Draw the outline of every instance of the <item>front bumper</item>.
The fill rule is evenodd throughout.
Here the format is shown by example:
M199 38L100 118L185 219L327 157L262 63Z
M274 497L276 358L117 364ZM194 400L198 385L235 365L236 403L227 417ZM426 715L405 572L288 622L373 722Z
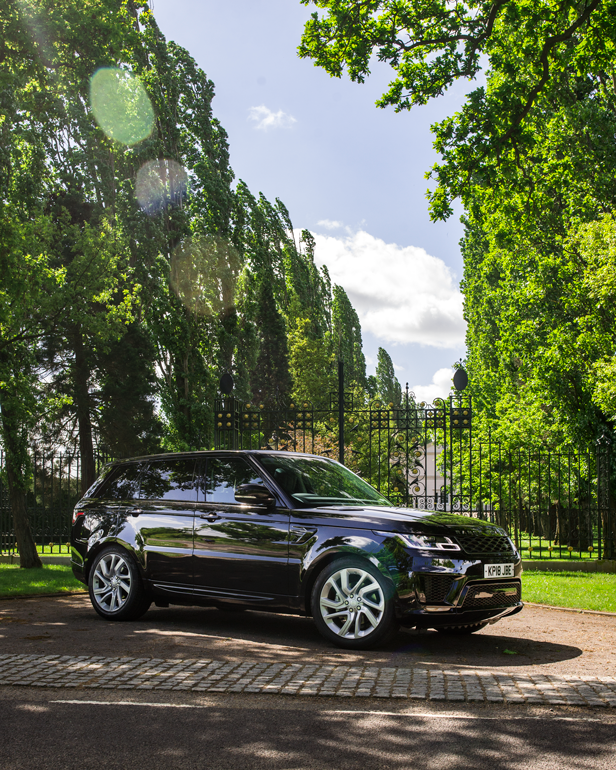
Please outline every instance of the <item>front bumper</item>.
M396 616L401 624L408 627L431 628L455 625L464 625L488 622L493 623L505 616L520 612L523 607L521 599L521 561L506 557L485 559L469 559L447 560L436 558L421 557L413 559L412 570L398 577L396 609ZM514 564L514 576L501 578L484 578L484 563Z

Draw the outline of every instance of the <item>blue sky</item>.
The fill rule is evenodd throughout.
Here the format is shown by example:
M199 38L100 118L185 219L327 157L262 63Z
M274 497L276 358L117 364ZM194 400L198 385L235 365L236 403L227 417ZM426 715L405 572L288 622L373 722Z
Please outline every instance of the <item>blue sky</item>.
M458 241L463 235L458 213L445 223L430 223L425 195L428 184L423 175L438 159L432 147L430 125L459 109L468 86L460 83L442 98L409 113L377 109L373 104L385 89L392 72L378 62L364 85L330 77L309 60L300 60L296 53L304 23L314 9L293 0L152 0L151 5L165 37L187 48L217 88L213 111L229 134L231 164L238 179L243 179L254 193L262 192L270 199L280 198L289 210L295 228L312 230L317 239L316 261L327 264L334 280L345 288L361 317L369 373L373 371L378 347L385 347L393 358L401 385L408 383L421 399L429 399L449 388L449 366L464 355L464 326L458 285L463 271Z

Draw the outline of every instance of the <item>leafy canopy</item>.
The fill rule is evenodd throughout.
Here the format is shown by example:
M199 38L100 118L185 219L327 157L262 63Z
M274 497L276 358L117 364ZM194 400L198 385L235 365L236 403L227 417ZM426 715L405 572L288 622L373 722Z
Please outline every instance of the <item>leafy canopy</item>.
M452 213L451 201L460 195L465 202L478 178L494 183L501 164L515 164L520 153L534 144L533 129L529 119L540 95L558 95L561 80L565 73L596 78L606 85L613 82L616 33L616 4L609 0L566 1L558 4L528 0L495 0L463 3L446 0L299 0L305 5L313 4L326 13L315 12L306 24L299 51L300 57L309 57L336 78L346 69L351 79L362 83L369 74L374 58L391 66L395 75L386 93L376 102L379 107L394 106L397 111L406 110L441 95L459 79L474 80L484 70L488 77L488 84L471 90L461 111L434 126L437 147L444 161L432 169L437 188L429 193L433 219L445 218Z

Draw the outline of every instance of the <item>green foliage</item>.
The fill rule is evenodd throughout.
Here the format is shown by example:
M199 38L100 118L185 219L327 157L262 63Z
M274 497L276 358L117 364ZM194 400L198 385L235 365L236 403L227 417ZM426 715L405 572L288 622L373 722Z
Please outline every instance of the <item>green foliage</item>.
M361 329L359 319L346 294L342 287L335 285L333 292L332 315L332 338L336 356L344 362L345 387L351 387L354 383L364 388L367 384L365 359L362 348Z
M291 388L291 380L289 372L287 338L285 321L276 304L271 284L266 280L262 280L257 288L256 295L257 310L255 320L259 335L259 351L255 369L251 376L251 388L254 398L267 408L271 408L286 399Z
M478 1L465 4L419 0L300 0L304 5L312 2L326 13L314 13L306 26L299 50L300 56L312 58L332 76L340 77L346 67L351 79L362 83L370 72L372 56L389 65L395 74L388 90L376 104L381 107L392 105L397 111L407 110L442 94L459 79L472 80L483 70L488 72L488 84L470 91L461 112L435 125L436 147L444 161L432 169L437 188L430 192L433 218L442 218L451 215L451 200L459 196L468 204L476 184L492 188L517 169L520 155L535 146L535 111L539 100L557 102L562 98L562 81L574 79L577 90L585 90L588 76L607 91L613 88L614 32L614 5L593 0L583 5L570 1L559 4L530 3L523 0Z
M159 451L162 428L156 416L154 399L157 392L156 381L151 365L155 354L153 342L144 327L135 323L130 325L120 340L114 341L105 350L100 352L95 366L101 373L97 390L92 394L98 406L99 415L97 420L101 443L113 457L132 457Z
M312 323L309 318L298 319L296 327L289 333L289 366L293 384L292 399L298 402L308 402L314 405L319 405L326 403L330 392L334 391L336 387L335 376L335 362L329 333L319 338L310 338L310 332Z
M315 267L313 237L305 230L297 240L285 205L252 194L241 181L234 187L226 133L212 114L214 86L187 51L163 38L146 0L10 0L0 8L2 69L0 79L0 397L2 408L2 441L17 473L16 483L25 490L28 478L28 445L34 440L46 448L79 446L83 466L93 472L93 445L97 441L121 456L157 450L199 448L211 445L213 404L223 372L232 372L240 399L259 399L270 405L293 398L324 399L332 387L331 363L337 353L344 355L348 383L366 383L359 321L342 288L332 286L327 270Z
M510 190L508 203L493 209L495 195L485 207L480 200L467 219L467 232L463 245L465 272L463 284L469 353L467 364L476 405L484 418L484 428L489 424L510 440L546 442L554 446L572 441L590 445L609 427L614 411L610 370L616 350L614 345L616 317L612 274L614 261L614 220L609 214L594 222L581 223L574 193L563 185L559 190L560 212L541 208L521 219L528 200L524 190ZM523 223L513 230L509 224L515 212Z
M379 347L377 356L376 379L377 392L386 404L390 404L395 408L400 406L402 395L401 386L395 375L393 363L391 358L385 349Z

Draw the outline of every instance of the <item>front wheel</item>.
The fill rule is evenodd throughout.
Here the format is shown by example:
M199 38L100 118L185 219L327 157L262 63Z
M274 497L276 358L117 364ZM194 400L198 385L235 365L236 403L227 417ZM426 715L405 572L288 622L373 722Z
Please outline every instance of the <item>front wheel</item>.
M96 558L89 573L89 593L93 607L103 617L110 620L135 620L146 612L151 602L145 591L136 563L124 549L116 546L105 548Z
M370 563L360 559L345 558L332 563L321 572L314 585L311 598L312 614L318 629L324 637L338 646L349 649L367 649L383 643L393 636L399 627L394 615L394 586Z

